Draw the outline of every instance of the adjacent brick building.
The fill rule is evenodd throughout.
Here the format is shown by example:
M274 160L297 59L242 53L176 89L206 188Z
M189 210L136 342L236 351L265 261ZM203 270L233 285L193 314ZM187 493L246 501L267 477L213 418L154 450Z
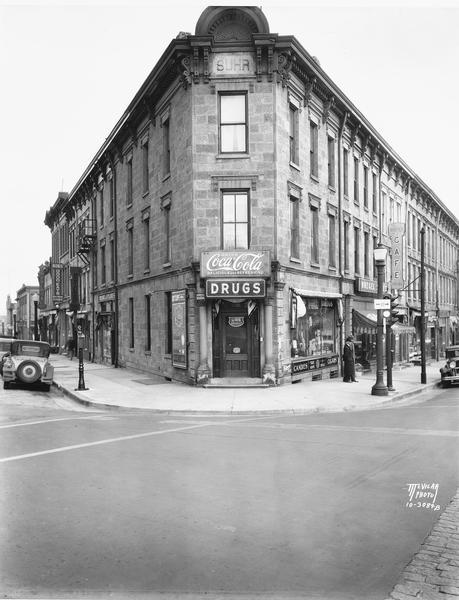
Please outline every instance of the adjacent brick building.
M61 195L45 217L54 237L69 239L52 251L51 274L64 277L67 286L50 303L50 311L58 309L85 337L85 350L92 360L130 367L191 383L220 385L231 379L278 384L304 378L337 376L344 337L352 331L357 336L358 360L368 367L373 359L375 330L373 299L377 293L372 251L380 243L390 248L389 224L409 223L404 239L404 288L409 278L408 268L419 269L419 223L430 228L429 283L440 295L429 295L436 351L457 334L457 279L459 224L455 216L399 157L293 36L271 34L264 12L254 7L210 7L200 15L194 35L182 33L173 40L69 195ZM398 359L404 361L416 346L416 295L401 293L404 316L396 332ZM393 278L388 264L387 289Z

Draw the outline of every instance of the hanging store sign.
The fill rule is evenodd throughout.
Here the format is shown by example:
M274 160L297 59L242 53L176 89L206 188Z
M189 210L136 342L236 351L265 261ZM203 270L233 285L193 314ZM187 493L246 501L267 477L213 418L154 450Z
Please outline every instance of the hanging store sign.
M391 242L391 250L390 254L391 258L391 288L397 290L403 289L404 285L403 272L403 238L405 231L405 223L390 223L388 226L388 231Z
M202 278L213 277L234 277L238 276L249 277L266 277L270 276L270 256L269 252L259 251L215 251L213 252L203 252L201 255L201 265L200 269Z
M324 368L333 366L338 365L338 357L337 353L332 355L324 356L317 358L311 359L307 359L291 363L291 373L300 373L312 371Z
M187 368L186 343L187 338L186 333L186 290L179 290L171 293L172 325L172 366L185 369Z
M240 298L265 297L266 293L266 287L265 280L261 279L219 280L211 280L206 280L206 297L211 298Z
M53 299L53 303L60 303L63 299L63 265L58 263L53 263L52 266Z

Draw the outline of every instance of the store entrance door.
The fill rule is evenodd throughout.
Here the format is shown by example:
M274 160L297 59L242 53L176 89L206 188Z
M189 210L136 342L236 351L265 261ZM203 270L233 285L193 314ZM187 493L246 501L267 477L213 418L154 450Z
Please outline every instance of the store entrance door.
M246 302L238 303L222 302L219 313L214 322L213 341L214 365L214 376L235 378L248 377L259 377L260 365L258 315L258 308L249 317Z

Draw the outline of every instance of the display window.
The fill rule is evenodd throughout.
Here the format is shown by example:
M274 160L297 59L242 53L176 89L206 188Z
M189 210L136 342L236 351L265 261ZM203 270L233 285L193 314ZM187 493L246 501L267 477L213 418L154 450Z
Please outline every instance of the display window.
M305 314L298 316L304 311L298 311L295 321L295 325L291 332L291 357L299 357L314 356L332 354L336 353L335 342L335 308L333 300L325 298L296 298L304 304Z

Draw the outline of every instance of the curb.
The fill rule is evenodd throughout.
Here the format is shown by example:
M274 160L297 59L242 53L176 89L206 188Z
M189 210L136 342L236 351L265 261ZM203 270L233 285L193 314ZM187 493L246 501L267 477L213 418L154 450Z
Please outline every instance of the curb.
M278 415L282 414L299 415L306 415L320 413L346 412L370 410L375 408L379 408L405 400L436 388L441 388L441 381L426 384L403 393L395 394L388 399L376 403L370 406L364 406L356 409L355 405L345 406L338 409L326 409L317 407L308 409L299 409L289 408L281 409L241 411L242 410L230 410L214 411L210 410L176 409L171 408L167 409L118 406L120 405L101 403L84 399L78 394L66 388L61 384L53 381L53 386L70 399L84 406L104 410L115 410L120 412L147 411L157 414L164 414L187 415L191 414L215 416L242 415Z

